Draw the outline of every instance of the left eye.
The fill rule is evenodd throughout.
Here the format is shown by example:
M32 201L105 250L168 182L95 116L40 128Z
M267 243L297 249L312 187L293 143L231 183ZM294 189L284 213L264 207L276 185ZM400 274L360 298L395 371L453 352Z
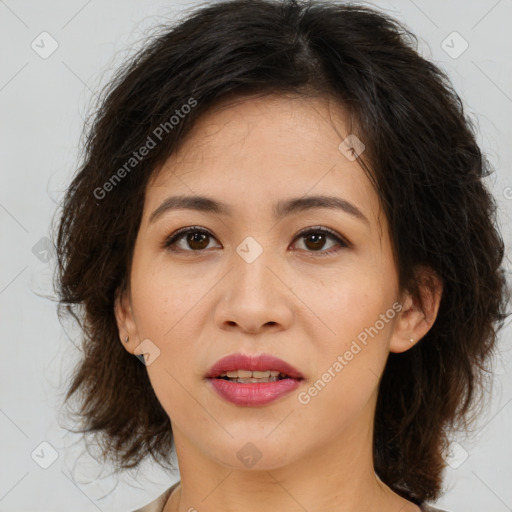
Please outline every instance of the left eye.
M298 234L295 239L304 239L304 245L313 252L319 252L323 255L327 255L336 252L340 249L331 249L337 245L343 248L349 247L349 244L343 240L340 236L328 229L320 227L309 229ZM329 239L335 243L326 250L323 251L325 243Z
M163 247L174 251L179 250L191 252L197 252L208 248L209 243L205 243L210 238L215 238L207 231L198 227L187 227L179 230L171 235L164 243ZM175 250L174 246L179 246L178 242L182 241L186 238L186 242L193 251L179 247Z
M179 230L168 237L163 243L163 247L173 251L196 252L200 252L211 247L209 241L216 238L211 233L200 227L187 227ZM349 244L334 232L326 228L320 227L316 227L300 232L293 240L302 240L307 252L319 253L323 256L335 252L340 249L331 249L337 245L343 248L349 247ZM335 242L325 251L325 246L327 239ZM179 246L183 241L188 247Z

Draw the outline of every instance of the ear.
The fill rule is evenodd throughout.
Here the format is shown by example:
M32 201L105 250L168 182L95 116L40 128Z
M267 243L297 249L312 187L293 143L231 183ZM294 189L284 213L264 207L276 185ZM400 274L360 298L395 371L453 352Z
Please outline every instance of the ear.
M129 352L133 354L135 349L139 344L137 328L133 313L129 288L121 287L116 293L116 297L114 306L114 310L120 338L122 344ZM128 342L125 341L128 336Z
M443 290L443 282L431 268L424 266L419 266L416 272L416 277L418 285L418 289L421 299L414 297L408 290L404 293L401 299L402 308L398 315L391 340L390 345L390 351L396 353L400 353L409 349L417 343L427 333L434 323L438 312Z

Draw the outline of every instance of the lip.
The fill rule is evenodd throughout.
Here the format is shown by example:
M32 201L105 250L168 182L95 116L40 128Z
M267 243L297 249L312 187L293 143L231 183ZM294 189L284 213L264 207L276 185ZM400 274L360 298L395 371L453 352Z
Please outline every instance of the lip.
M218 377L223 372L238 370L257 371L263 371L270 370L279 371L292 379L301 380L305 378L296 368L279 358L268 354L264 354L253 356L239 353L230 355L220 359L212 366L206 376L209 379Z
M227 401L240 406L257 406L267 404L284 396L297 389L304 377L297 369L277 357L265 354L255 356L240 354L234 354L221 359L214 364L206 376L208 383L219 396ZM251 383L239 383L217 378L220 373L238 370L257 371L273 370L286 374L287 378L273 382Z

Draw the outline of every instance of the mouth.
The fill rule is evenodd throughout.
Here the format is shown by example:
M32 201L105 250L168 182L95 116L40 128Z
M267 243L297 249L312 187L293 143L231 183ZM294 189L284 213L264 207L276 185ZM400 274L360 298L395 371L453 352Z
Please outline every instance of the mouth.
M224 372L215 378L243 384L254 383L274 382L291 377L277 370L260 371L238 370L233 370L235 371Z
M205 377L211 389L223 400L240 407L250 407L265 406L286 396L297 390L304 378L298 370L288 363L276 357L266 354L255 356L240 354L232 354L216 362Z
M232 354L217 361L210 369L206 376L207 379L220 379L233 382L245 384L270 382L274 382L286 379L300 380L304 380L304 377L298 370L288 363L274 356L263 354L258 356L254 356L242 354Z

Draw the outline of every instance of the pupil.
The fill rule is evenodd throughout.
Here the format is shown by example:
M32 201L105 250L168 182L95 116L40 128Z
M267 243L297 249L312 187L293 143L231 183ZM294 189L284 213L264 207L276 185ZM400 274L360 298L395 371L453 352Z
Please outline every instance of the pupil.
M190 247L194 249L204 249L208 244L203 242L207 241L207 235L200 233L192 233L188 235L188 242ZM197 245L194 244L199 244Z
M325 235L320 233L318 234L311 234L306 237L308 241L312 241L313 242L313 246L309 246L307 241L306 243L307 247L313 249L321 249L325 241Z

